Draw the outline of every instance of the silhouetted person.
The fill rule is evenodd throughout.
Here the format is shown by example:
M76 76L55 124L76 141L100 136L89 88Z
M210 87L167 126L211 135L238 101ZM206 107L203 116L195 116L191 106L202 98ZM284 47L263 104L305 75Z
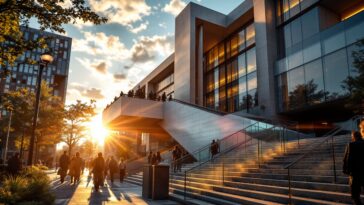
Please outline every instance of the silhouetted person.
M362 205L360 198L361 188L364 188L364 140L359 132L352 132L352 141L347 145L344 157L343 164L343 172L350 176L349 184L351 189L351 196L353 200L356 205Z
M60 176L60 180L62 184L63 183L66 175L67 175L67 173L70 161L69 156L68 158L67 153L65 150L63 154L60 158L60 162L59 164L60 168L59 172Z
M8 160L8 170L9 174L14 175L18 175L22 168L22 163L19 157L19 153L16 153L13 157Z
M156 164L158 165L162 160L159 150L156 155Z
M110 175L110 179L113 184L114 180L114 176L116 172L117 174L118 168L118 164L116 160L115 160L113 156L112 155L109 161L108 167Z
M151 165L156 165L156 155L154 152L151 159Z
M216 140L212 140L210 147L211 157L212 160L213 158L218 152L218 144L214 141Z
M154 152L150 151L147 158L148 160L148 164L151 164L151 160L153 155L153 153Z
M95 191L99 191L99 186L103 184L104 179L105 167L105 161L103 157L102 156L102 152L98 153L98 157L93 161L93 178L95 189Z
M168 101L172 101L172 95L169 95L168 100Z
M80 177L82 169L83 160L84 159L80 158L80 155L78 151L76 154L76 155L71 162L71 166L73 170L72 169L74 180L73 182L75 183L75 184L80 181ZM72 184L72 179L71 182Z
M75 156L74 156L70 158L69 169L68 175L69 174L71 179L70 181L71 185L74 181L75 175L75 167L74 169L75 163Z
M126 165L125 161L121 158L119 162L119 166L120 178L120 183L122 183L124 179L126 170Z
M166 93L164 91L161 98L163 102L165 102L167 98Z

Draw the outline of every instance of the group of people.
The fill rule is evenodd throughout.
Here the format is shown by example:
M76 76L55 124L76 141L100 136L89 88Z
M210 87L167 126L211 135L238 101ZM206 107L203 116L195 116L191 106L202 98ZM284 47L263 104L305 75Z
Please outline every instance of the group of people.
M158 165L162 160L161 156L159 151L155 153L154 153L151 151L150 151L147 158L148 160L148 164L153 165Z
M89 174L93 175L93 179L95 191L99 191L99 187L104 185L108 174L109 174L111 183L114 183L114 177L117 172L120 176L120 182L123 182L125 176L126 170L126 162L121 158L118 163L113 156L112 156L105 160L100 151L95 159L90 160L87 164L89 170ZM85 161L81 158L79 153L77 152L75 156L70 159L66 151L65 151L61 157L59 162L60 166L58 173L60 175L60 179L61 183L63 183L67 174L71 176L71 183L77 184L80 180L80 176L83 171L85 167Z
M364 138L363 140L364 134L364 120L361 120L360 125L359 123L360 132L352 131L352 141L347 145L345 153L343 160L343 173L349 175L349 183L351 192L351 196L353 201L356 205L361 205L362 203L360 197L362 187L364 190Z

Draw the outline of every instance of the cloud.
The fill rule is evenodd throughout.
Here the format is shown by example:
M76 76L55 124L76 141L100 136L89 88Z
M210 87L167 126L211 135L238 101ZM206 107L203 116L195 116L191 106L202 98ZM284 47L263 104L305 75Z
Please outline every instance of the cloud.
M90 89L89 89L82 93L83 95L83 96L87 97L91 99L95 99L97 100L105 98L104 95L101 94L101 89L92 88Z
M167 28L167 27L166 23L162 22L164 23L159 23L158 26L163 28Z
M97 71L103 74L106 74L107 72L107 67L105 62L100 62L100 63L95 65L95 63L93 66Z
M90 5L93 11L97 12L99 14L108 18L110 23L117 23L126 26L141 20L145 16L150 15L151 11L151 7L143 0L89 0Z
M177 16L183 9L186 5L186 3L181 0L171 0L168 4L167 3L163 9L163 11L168 12L166 13L171 13L172 15Z
M150 61L154 59L159 55L166 56L172 53L174 48L174 39L172 35L169 35L161 36L156 35L151 37L145 36L141 36L138 42L135 42L131 49L132 54L131 58L132 62L137 63L144 63L148 61Z
M134 28L133 26L129 26L129 31L131 31L133 33L138 33L144 30L146 30L149 24L149 23L147 20L145 23L141 23L139 26Z
M126 77L126 74L121 73L119 74L114 74L113 76L115 81L120 81L126 79L127 75Z
M87 32L83 32L84 35L82 39L73 39L72 48L72 52L83 52L106 59L109 61L112 60L125 60L129 54L128 50L125 46L120 40L118 36L111 35L107 35L102 32L95 33Z

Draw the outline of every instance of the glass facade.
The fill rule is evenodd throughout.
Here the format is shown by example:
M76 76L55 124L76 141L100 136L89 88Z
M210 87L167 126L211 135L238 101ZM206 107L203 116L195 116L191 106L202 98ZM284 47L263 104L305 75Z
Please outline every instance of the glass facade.
M44 70L42 78L45 81L54 88L54 94L58 94L62 99L65 99L65 94L66 82L65 80L68 75L68 70L70 55L71 47L64 47L64 44L71 45L71 39L70 38L39 31L39 30L28 28L22 28L24 38L36 40L41 37L50 36L51 40L48 42L48 46L52 53L55 61L48 65L46 70ZM11 74L7 78L4 85L4 91L0 91L1 92L5 92L19 88L29 88L30 91L34 91L36 86L39 67L38 63L37 65L29 64L24 61L28 58L36 61L40 61L40 55L46 51L39 48L31 51L27 51L19 57L13 66L8 65L9 70L11 70ZM63 81L58 80L57 83L55 80L56 76L62 76Z
M174 73L172 73L155 85L155 88L157 95L161 95L165 92L167 96L172 95L173 97L174 87L173 89L174 79Z
M319 1L320 0L278 0L277 9L278 24L280 24L290 19L298 14L302 11L308 8Z
M204 77L205 87L205 106L217 110L227 112L234 112L243 110L247 112L252 112L258 105L257 82L256 64L255 43L255 33L254 24L250 24L237 32L233 35L214 47L204 55L205 61L205 73Z
M318 8L313 9L292 21L284 26L284 47L283 58L277 61L275 70L276 86L278 90L278 111L283 112L307 106L330 101L347 96L348 92L342 88L343 82L349 75L356 75L353 64L352 52L357 49L355 43L364 37L364 11L327 29L320 32L318 23L320 22L317 12ZM307 25L303 19L311 19ZM298 42L295 41L294 38L298 38ZM296 23L302 25L297 27Z

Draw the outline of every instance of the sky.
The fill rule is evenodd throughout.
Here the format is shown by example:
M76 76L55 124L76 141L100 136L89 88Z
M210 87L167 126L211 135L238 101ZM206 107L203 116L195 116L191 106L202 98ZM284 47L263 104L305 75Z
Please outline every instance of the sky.
M65 25L66 34L62 34L72 38L72 48L66 102L67 105L78 100L87 101L90 99L95 99L97 103L97 110L100 114L104 107L113 100L115 96L119 96L120 90L125 93L133 87L174 51L174 43L175 17L190 1L188 0L88 0L89 5L93 11L102 16L108 17L109 21L105 24L96 26L89 23L80 21L75 25ZM227 14L244 1L242 0L191 0L194 2L222 13ZM68 1L65 1L65 6L67 6Z

